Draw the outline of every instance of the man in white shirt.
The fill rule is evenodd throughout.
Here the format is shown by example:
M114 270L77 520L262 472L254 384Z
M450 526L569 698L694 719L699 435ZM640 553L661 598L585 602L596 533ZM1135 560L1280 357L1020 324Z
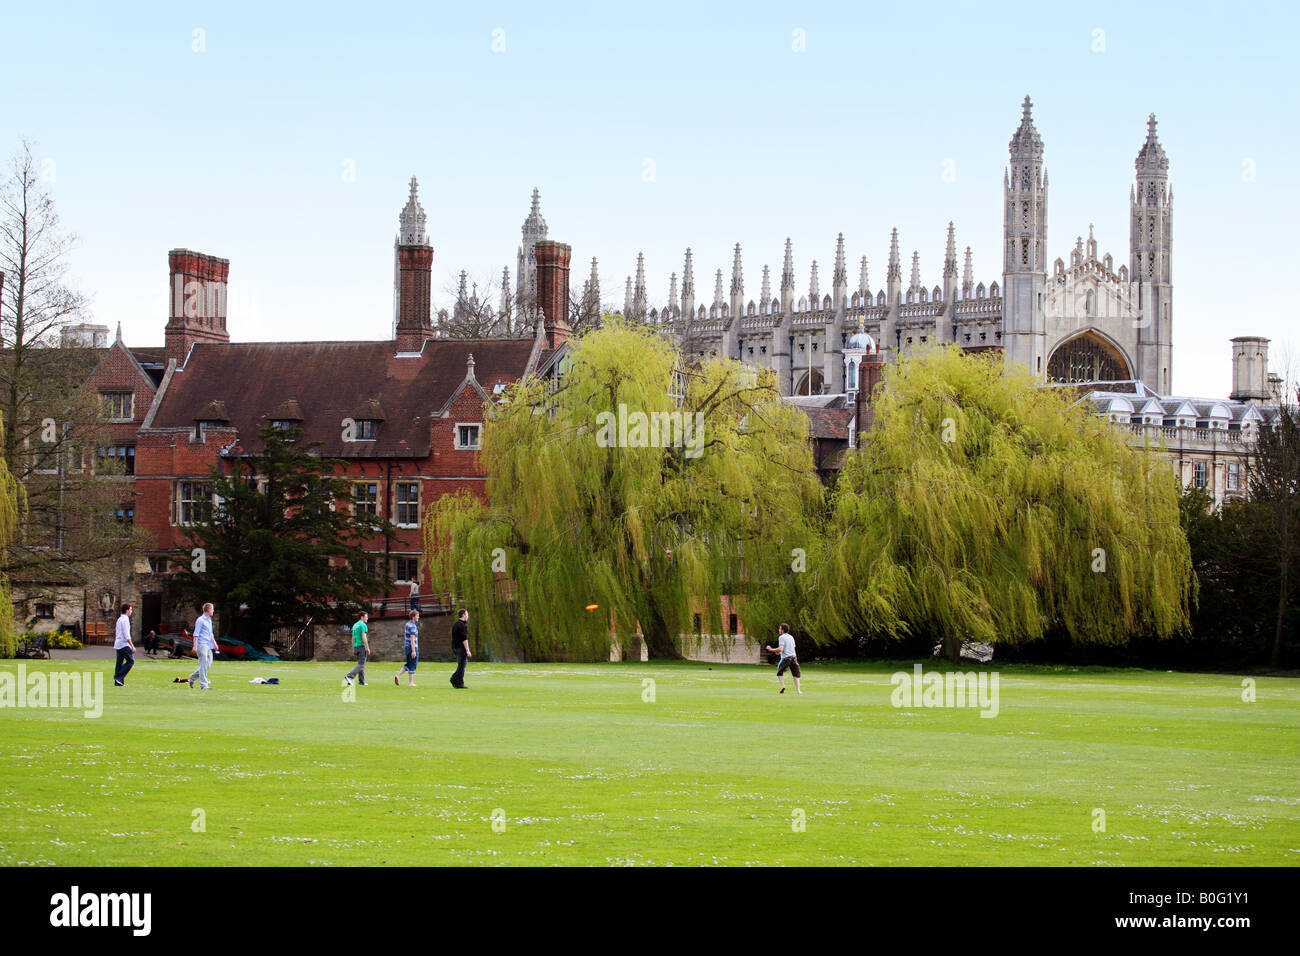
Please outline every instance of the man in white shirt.
M132 668L134 664L134 645L131 638L131 630L130 619L133 609L131 604L124 604L121 609L121 613L116 623L114 647L116 652L116 663L114 675L114 686L124 686L126 675Z
M778 647L766 646L769 652L781 654L777 673L780 683L779 693L784 693L786 689L784 674L786 670L790 670L798 693L802 694L800 683L801 673L795 650L795 642L786 624L780 624L779 629Z
M197 681L205 691L210 685L208 674L216 648L212 625L213 603L204 603L202 613L196 620L193 635L194 647L198 661L198 668L189 678L190 688L194 687Z

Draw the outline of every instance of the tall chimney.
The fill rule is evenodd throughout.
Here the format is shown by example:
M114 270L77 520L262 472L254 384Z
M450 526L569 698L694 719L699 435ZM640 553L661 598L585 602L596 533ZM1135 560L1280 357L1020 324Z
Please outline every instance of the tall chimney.
M570 245L550 240L538 240L533 248L537 267L537 286L539 303L543 313L547 347L556 348L573 334L568 322L569 302L569 272L571 249Z
M408 200L399 217L399 232L396 242L397 291L396 348L398 352L421 352L424 342L435 337L431 320L431 273L434 251L428 240L426 229L426 215L418 199L418 181L412 176Z
M1268 368L1268 338L1250 336L1232 338L1232 390L1229 397L1234 400L1264 402L1270 399Z
M203 342L229 342L227 327L227 288L229 260L185 249L174 249L169 252L170 294L169 320L165 329L165 357L183 364L193 344Z

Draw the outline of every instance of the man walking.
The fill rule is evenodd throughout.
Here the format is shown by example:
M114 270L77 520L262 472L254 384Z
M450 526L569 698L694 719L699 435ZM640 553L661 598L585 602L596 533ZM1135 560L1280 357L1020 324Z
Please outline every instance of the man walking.
M194 687L197 681L205 691L210 688L208 674L216 648L212 625L213 603L204 603L202 613L196 620L193 638L194 647L198 661L198 668L189 678L190 688Z
M131 638L130 618L133 609L131 604L124 604L121 608L121 613L116 623L114 647L116 652L116 663L114 675L114 686L124 686L126 676L134 665L134 645Z
M357 658L357 663L344 679L345 683L351 684L354 677L358 678L359 685L366 686L365 673L365 665L370 652L368 641L368 612L363 610L352 628L353 648Z
M464 675L468 659L473 656L469 648L467 624L469 613L467 609L462 609L459 613L458 620L452 625L451 638L452 648L457 660L457 666L456 670L450 679L452 686L458 689L465 689Z
M395 685L400 686L400 677L403 672L408 673L408 686L414 686L414 674L418 664L419 650L419 635L418 624L420 613L417 609L409 611L408 620L404 628L404 664L394 677Z
M802 694L800 683L801 673L795 650L795 643L787 625L783 623L779 627L778 647L766 646L769 652L781 654L777 672L780 684L779 693L784 693L786 689L784 674L786 670L790 670L798 693Z

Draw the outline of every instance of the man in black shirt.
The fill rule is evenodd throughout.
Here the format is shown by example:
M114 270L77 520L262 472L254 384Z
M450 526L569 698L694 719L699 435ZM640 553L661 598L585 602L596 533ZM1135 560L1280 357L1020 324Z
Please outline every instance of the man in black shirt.
M451 634L452 648L457 660L457 666L456 670L450 679L452 686L458 689L463 689L467 686L464 682L464 674L468 658L473 657L469 648L467 622L469 614L468 610L462 609L459 613L458 620L453 624Z

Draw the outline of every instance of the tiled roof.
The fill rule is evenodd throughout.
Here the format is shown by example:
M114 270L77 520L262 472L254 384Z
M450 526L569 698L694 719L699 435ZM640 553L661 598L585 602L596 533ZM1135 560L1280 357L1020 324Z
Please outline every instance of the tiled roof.
M305 440L322 443L317 453L334 458L425 457L429 451L428 423L466 378L468 355L474 354L476 381L490 394L495 383L513 383L524 374L533 346L531 339L435 340L427 343L420 357L395 358L394 342L204 343L194 345L185 367L176 370L150 427L192 429L203 408L215 402L222 403L246 453L258 451L257 428L276 417L290 398L301 407ZM382 409L383 423L375 440L347 442L342 441L343 419L354 418L373 401Z
M815 408L804 406L796 406L807 415L810 421L810 436L819 439L837 439L847 441L849 426L855 415L854 409L828 408Z

